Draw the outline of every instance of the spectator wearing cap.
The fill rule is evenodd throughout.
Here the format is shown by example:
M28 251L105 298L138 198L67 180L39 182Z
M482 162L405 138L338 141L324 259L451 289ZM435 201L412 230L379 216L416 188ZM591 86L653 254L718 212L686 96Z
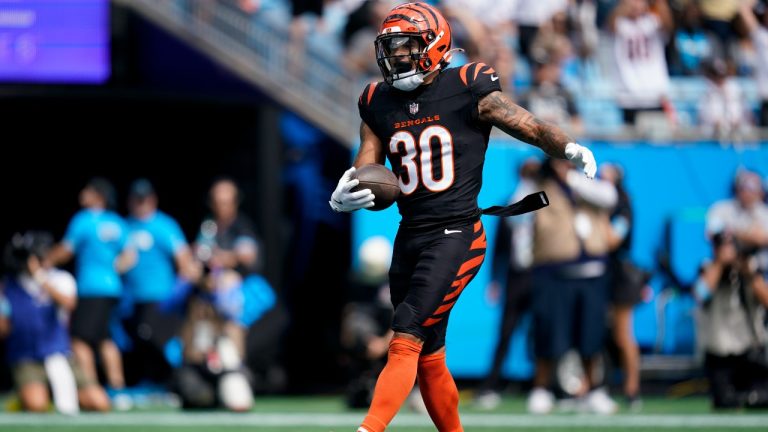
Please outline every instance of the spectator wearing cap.
M753 171L743 170L738 173L734 179L733 198L719 201L713 204L708 210L706 220L706 228L708 237L712 238L715 234L726 231L730 231L741 245L759 250L757 255L763 267L768 263L768 206L763 202L764 192L760 176Z
M121 295L123 287L120 275L129 269L135 261L135 253L127 245L127 230L124 220L113 210L115 203L114 187L105 179L96 177L90 180L80 192L79 199L82 209L71 219L63 239L50 251L45 260L46 266L55 266L63 264L75 258L75 268L79 301L73 313L70 325L73 353L88 380L97 381L96 363L94 359L94 351L99 351L109 386L117 390L124 388L124 379L121 355L109 332L109 320Z
M707 59L702 64L702 68L707 84L707 89L699 101L699 118L702 131L705 135L721 139L737 139L743 136L751 127L751 116L739 86L729 75L726 62L722 59L716 57Z
M129 234L129 244L137 253L137 263L124 276L124 295L128 303L133 305L132 312L124 324L132 343L130 353L126 354L126 369L140 372L136 378L146 378L160 382L170 377L170 366L164 355L164 349L169 340L177 333L181 322L170 312L178 273L185 279L193 282L200 278L201 266L194 260L191 250L179 225L173 218L158 209L158 197L152 184L146 179L138 179L131 184L128 201L129 215L126 221Z

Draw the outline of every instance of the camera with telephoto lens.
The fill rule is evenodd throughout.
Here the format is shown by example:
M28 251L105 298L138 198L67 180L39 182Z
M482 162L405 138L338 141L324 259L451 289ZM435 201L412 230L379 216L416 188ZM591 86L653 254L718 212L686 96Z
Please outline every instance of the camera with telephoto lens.
M721 247L731 244L734 247L736 254L734 265L746 270L751 274L759 272L766 272L758 259L759 247L745 243L728 231L722 231L712 236L712 241L715 251L719 251Z

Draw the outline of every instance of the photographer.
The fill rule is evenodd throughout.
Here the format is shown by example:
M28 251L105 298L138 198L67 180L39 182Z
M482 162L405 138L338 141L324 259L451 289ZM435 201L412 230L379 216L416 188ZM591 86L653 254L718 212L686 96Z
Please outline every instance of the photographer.
M24 233L16 233L3 249L3 263L5 273L0 291L0 338L7 338L7 358L16 387L17 395L23 409L27 411L42 412L48 411L51 399L58 413L77 414L81 408L85 410L106 411L110 409L109 399L98 382L88 379L72 356L67 328L69 317L78 300L75 280L68 272L54 268L43 268L43 258L53 243L53 237L48 233L31 231Z
M757 262L750 249L742 246L731 233L724 231L713 235L714 260L703 266L695 286L695 296L701 308L699 333L705 352L705 370L710 381L713 408L768 407L768 368L765 349L768 338L764 323L765 308L768 304L768 285L758 269Z
M763 201L765 195L760 174L742 168L736 175L733 182L733 198L719 201L713 204L707 212L706 223L707 235L711 237L716 233L723 231L729 231L739 243L747 247L754 248L761 268L765 270L768 266L768 206Z

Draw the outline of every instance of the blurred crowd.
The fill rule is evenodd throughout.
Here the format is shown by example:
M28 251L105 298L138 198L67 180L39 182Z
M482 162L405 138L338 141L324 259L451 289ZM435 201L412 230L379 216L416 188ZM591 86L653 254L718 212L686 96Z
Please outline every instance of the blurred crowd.
M559 124L576 135L599 132L585 129L584 116L592 119L587 126L593 128L610 123L611 112L619 112L617 122L637 131L649 130L673 132L684 128L696 130L698 135L723 140L738 140L753 136L756 129L768 127L768 11L765 0L429 0L450 19L455 45L465 51L454 56L454 67L466 62L484 62L492 65L499 74L503 89L539 117ZM320 52L332 63L343 65L347 72L361 81L381 80L372 45L382 19L398 0L219 0L223 4L253 16L256 25L271 23L279 28L288 27L288 46L294 59L311 49ZM605 99L609 100L608 109L594 107Z
M220 178L211 185L209 196L210 217L202 221L194 242L188 243L179 225L171 216L158 209L158 195L147 179L137 179L131 186L128 201L129 214L123 216L114 211L117 205L114 187L104 178L92 178L79 193L80 211L73 216L62 239L55 243L52 234L42 231L16 232L3 249L4 278L0 287L0 337L4 338L8 364L17 393L18 408L33 411L47 411L51 403L61 412L74 413L83 410L129 409L135 402L127 387L147 384L179 396L177 400L168 402L191 408L223 407L240 412L251 408L254 395L284 391L287 379L280 363L280 340L286 325L276 312L282 307L269 283L260 275L262 258L259 237L252 222L239 211L241 196L237 184L230 178ZM74 268L74 276L64 268Z

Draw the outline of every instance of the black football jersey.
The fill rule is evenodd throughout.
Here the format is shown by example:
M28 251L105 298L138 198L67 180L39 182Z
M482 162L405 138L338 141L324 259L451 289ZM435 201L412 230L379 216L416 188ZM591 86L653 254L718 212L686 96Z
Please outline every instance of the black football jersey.
M401 192L398 203L402 226L421 227L474 219L481 215L477 200L482 184L482 173L491 125L478 120L478 101L482 96L501 89L496 72L491 67L481 63L470 63L461 67L445 69L429 84L406 93L384 83L373 83L366 86L361 95L358 104L360 116L381 141L394 172L398 176Z

